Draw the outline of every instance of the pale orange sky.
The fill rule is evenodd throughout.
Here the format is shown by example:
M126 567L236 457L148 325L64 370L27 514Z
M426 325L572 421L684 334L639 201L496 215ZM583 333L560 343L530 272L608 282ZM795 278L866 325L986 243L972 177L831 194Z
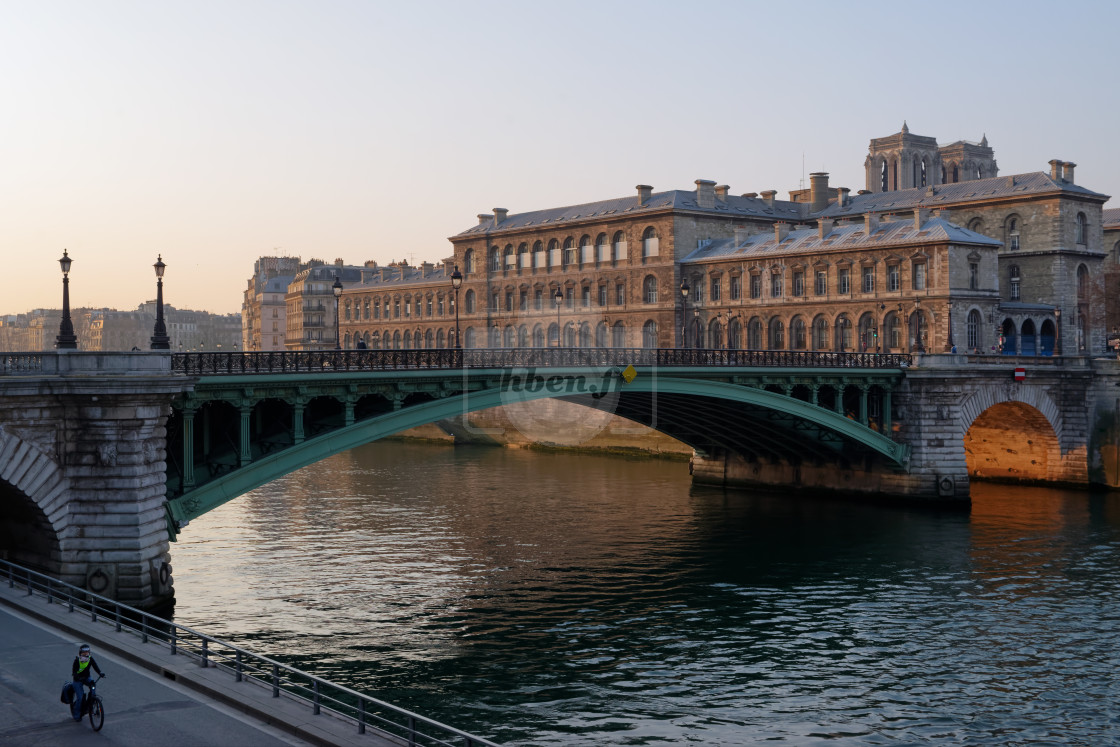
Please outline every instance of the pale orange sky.
M1116 65L1112 36L1120 15L1114 3L938 3L935 11L906 3L678 3L658 2L474 3L262 2L37 2L6 5L0 32L3 156L0 168L0 251L13 278L0 299L0 314L61 305L58 257L70 250L72 305L131 309L156 293L152 265L161 252L166 263L165 300L180 308L236 312L255 258L269 253L361 261L436 260L451 254L448 237L477 223L475 215L501 206L515 212L628 195L639 182L663 189L690 189L698 177L732 185L732 192L796 189L807 171L829 170L832 184L860 190L868 139L895 133L906 119L912 132L948 142L988 136L1003 174L1047 170L1052 157L1078 162L1077 183L1108 195L1120 192L1120 154L1112 138L1117 104L1108 92Z

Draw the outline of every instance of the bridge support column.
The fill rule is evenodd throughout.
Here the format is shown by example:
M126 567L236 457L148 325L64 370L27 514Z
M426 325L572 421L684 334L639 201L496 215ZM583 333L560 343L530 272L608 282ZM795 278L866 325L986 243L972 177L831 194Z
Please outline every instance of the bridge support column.
M888 387L883 389L883 410L882 414L883 424L883 433L888 434L892 433L892 389Z
M251 425L252 405L242 405L239 407L240 415L239 438L239 462L240 466L244 467L252 462L251 443Z
M860 399L859 422L863 425L868 426L868 392L869 388L866 384L860 386Z
M182 423L182 486L184 490L192 489L195 485L194 460L194 424L195 410L184 408Z
M811 403L815 406L819 406L819 384L810 384L811 396Z
M305 441L304 416L306 403L302 399L293 403L293 444L300 444Z

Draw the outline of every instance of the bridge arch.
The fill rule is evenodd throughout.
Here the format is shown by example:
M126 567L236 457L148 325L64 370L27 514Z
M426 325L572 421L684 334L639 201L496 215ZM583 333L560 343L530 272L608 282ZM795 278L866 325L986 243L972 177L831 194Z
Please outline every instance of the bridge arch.
M13 561L42 571L57 574L61 564L61 539L71 523L67 500L69 484L58 464L37 446L0 426L0 550L0 554Z
M1019 482L1037 482L1059 480L1062 473L1062 418L1056 403L1038 386L1015 386L1011 393L1006 386L985 386L973 394L961 407L961 425L969 478Z

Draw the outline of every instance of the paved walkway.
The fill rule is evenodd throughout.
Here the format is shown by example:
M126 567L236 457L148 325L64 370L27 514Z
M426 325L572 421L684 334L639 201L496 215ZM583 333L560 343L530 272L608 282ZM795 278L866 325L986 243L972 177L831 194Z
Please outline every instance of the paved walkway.
M397 744L370 734L359 735L355 725L327 714L313 715L310 708L283 697L272 699L270 690L248 682L237 683L230 675L215 668L206 669L184 656L173 656L161 646L141 643L138 637L89 620L89 615L67 611L66 605L52 604L4 583L0 583L0 710L4 715L0 730L0 745L60 746L97 744L101 747L149 747L159 745L262 747L317 744L350 747L385 747ZM106 718L102 731L94 733L87 718L74 723L67 706L58 700L80 641L90 643L99 664L108 676L98 684L98 694L104 699Z

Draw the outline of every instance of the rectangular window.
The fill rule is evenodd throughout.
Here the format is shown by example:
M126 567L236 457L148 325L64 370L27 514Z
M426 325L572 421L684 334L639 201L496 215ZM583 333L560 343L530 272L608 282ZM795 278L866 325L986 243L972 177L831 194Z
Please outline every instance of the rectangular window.
M705 295L703 283L696 283L693 293L692 301L696 304L703 304L705 299Z
M591 306L591 290L590 286L583 286L581 293L582 306L586 308Z
M549 267L558 267L560 264L560 248L552 248L548 251L549 257Z
M546 266L545 257L546 259L546 254L544 250L540 250L533 253L533 257L534 267L539 268L543 268Z
M750 279L750 298L757 299L761 297L761 275L752 275Z
M625 306L625 288L624 284L616 284L616 297L615 301L616 305L621 306Z
M537 289L534 293L534 308L538 311L542 310L543 300L543 290Z
M741 292L742 280L741 276L732 276L730 279L730 292L731 300L736 301L741 299Z
M433 314L433 301L430 296L426 301L426 306L427 314L430 318Z
M841 268L838 272L838 293L842 295L846 295L850 293L850 268Z
M521 290L519 297L519 310L524 311L528 311L528 290Z
M864 267L862 270L862 284L864 293L873 293L875 290L875 272L874 267Z
M782 277L780 273L774 272L771 275L771 296L775 298L782 296Z
M567 308L572 308L574 304L574 288L570 287L566 289L565 300Z
M804 271L795 271L793 275L793 296L800 297L804 295L804 289L805 275Z
M815 273L815 294L819 296L823 296L827 294L827 271L823 270L817 270Z
M615 244L615 256L616 260L623 260L627 259L628 246L628 242L624 241L620 241Z
M505 293L505 309L508 313L513 311L513 294L511 291Z
M659 239L656 237L652 237L643 239L643 257L649 258L659 256Z
M441 317L444 313L444 301L442 297L438 299L437 305L438 313Z
M972 290L977 290L979 285L978 275L979 271L978 263L970 263L969 266L970 273L969 278L969 288Z
M599 285L598 288L598 303L600 307L604 307L608 305L608 291L606 285Z
M491 297L491 304L490 309L497 311L499 308L499 297L498 293L493 293Z
M711 280L711 291L710 298L713 303L721 300L721 281L719 277L713 277Z
M899 265L890 265L887 269L887 280L888 284L887 291L896 292L900 290L900 269Z
M1020 300L1020 283L1018 279L1011 279L1011 285L1010 292L1011 294L1010 299L1014 301Z
M926 264L923 262L914 265L913 272L913 290L924 290L926 287Z

